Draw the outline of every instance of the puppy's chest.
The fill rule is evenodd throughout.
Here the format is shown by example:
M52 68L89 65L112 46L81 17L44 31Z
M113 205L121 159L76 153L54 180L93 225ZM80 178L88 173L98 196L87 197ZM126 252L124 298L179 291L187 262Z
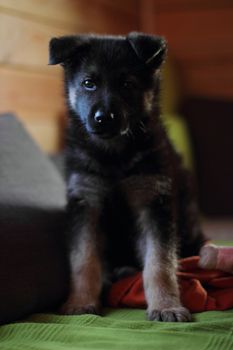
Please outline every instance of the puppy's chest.
M123 192L117 187L106 197L101 216L101 226L105 234L107 259L111 264L113 266L126 265L130 265L134 262L135 258L135 246L137 239L137 230L136 221L135 217Z
M171 187L171 180L163 171L161 174L161 170L153 154L152 155L153 157L138 159L130 164L120 164L113 166L106 165L100 166L94 171L87 167L81 167L70 174L67 188L69 197L75 197L86 203L90 206L94 206L103 207L103 202L109 203L105 206L110 209L113 202L114 204L113 212L125 211L126 205L123 204L126 203L131 207L148 205L155 197L161 194L169 194Z

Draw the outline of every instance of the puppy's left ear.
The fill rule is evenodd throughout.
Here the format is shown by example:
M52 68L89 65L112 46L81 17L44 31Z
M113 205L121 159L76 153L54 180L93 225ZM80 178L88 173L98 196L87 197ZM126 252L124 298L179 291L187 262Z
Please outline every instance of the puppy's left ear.
M86 44L87 41L85 36L83 35L76 35L71 36L65 36L56 38L56 37L51 39L49 43L49 65L63 64L74 54L82 47Z
M167 44L164 38L159 36L149 35L141 33L135 32L130 32L126 38L134 51L142 62L153 69L157 69L161 65L164 60L166 56L167 48Z

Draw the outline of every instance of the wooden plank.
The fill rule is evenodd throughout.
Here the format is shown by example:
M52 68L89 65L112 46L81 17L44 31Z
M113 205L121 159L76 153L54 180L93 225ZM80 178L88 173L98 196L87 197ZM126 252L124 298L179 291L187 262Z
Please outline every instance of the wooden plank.
M164 35L168 40L170 50L175 58L180 61L204 61L215 60L215 61L233 57L233 41L232 37L233 29L233 10L223 9L225 10L194 11L182 11L175 13L161 13L157 14L157 23L158 33Z
M119 6L118 9L111 5L113 0L109 1L95 0L93 1L79 1L75 2L76 6L76 13L80 13L86 24L86 31L107 34L124 34L130 32L128 31L137 30L139 25L138 20L139 16L137 12L133 15L126 11L120 11Z
M226 62L216 63L211 62L205 63L199 66L183 66L183 74L182 72L183 80L184 94L189 95L203 96L217 98L229 99L233 100L233 62Z
M137 0L95 0L98 5L104 4L114 9L114 11L119 12L124 12L129 14L132 16L138 16L138 11L139 1ZM80 0L78 1L82 1L84 0Z
M45 74L33 73L35 72L20 71L7 68L9 67L0 66L0 112L11 111L20 114L23 119L28 120L35 118L42 120L58 118L64 114L62 77L58 76L49 76Z
M22 0L18 1L14 0L0 0L0 11L26 19L30 19L36 22L45 23L74 31L89 32L98 32L102 33L109 32L116 34L125 33L133 29L137 29L138 23L138 12L136 6L132 6L134 2L137 4L137 0L125 0L123 6L123 0L120 1L119 3L113 0L94 0L90 1L78 0L73 0L69 1L65 0L33 0Z
M197 9L215 9L228 8L232 8L233 6L232 0L220 0L222 1L216 0L167 0L147 0L147 1L155 3L157 11L162 12L166 11L172 12L176 12L186 10L194 11ZM145 0L141 0L142 2Z
M29 67L40 68L46 69L48 61L48 45L49 41L52 36L59 36L69 34L69 31L65 30L61 30L55 27L45 24L37 23L31 20L0 13L0 40L1 44L0 57L0 63L19 64Z
M0 12L0 40L1 44L0 57L0 63L7 63L24 65L28 67L33 67L36 69L46 69L48 58L48 44L51 37L56 36L68 35L74 32L73 30L61 29L49 24L36 22L32 19L28 18L27 19ZM95 24L101 31L101 27L104 32L106 28L112 28L112 32L120 32L119 26L120 24L118 17L116 15L114 21L105 13L106 17L105 21L101 15L101 9L93 8L90 11L90 16L99 18L98 23L97 20ZM77 25L78 31L79 33L86 29L81 26Z
M60 76L49 76L45 74L40 74L31 72L19 71L0 66L0 112L5 112L7 111L15 113L24 123L33 136L40 144L42 148L48 151L53 151L59 148L60 142L60 131L64 123L65 109L63 99L63 93L62 80Z
M58 149L61 139L60 132L64 126L64 106L62 97L63 91L60 69L53 67L47 67L48 57L48 43L51 37L56 36L67 35L71 33L94 32L119 34L138 29L138 0L94 0L90 1L78 0L23 0L19 1L13 0L0 0L0 40L1 44L0 57L0 112L11 111L18 115L33 136L46 151L53 151Z
M54 21L61 24L72 26L80 22L79 16L74 10L74 1L60 0L32 0L0 0L0 10L8 10L8 13L33 19L35 21L44 21L50 23Z
M138 0L93 0L89 1L83 0L42 0L19 0L0 0L0 8L20 13L26 15L32 16L37 19L49 21L56 21L64 24L69 26L69 27L78 25L77 23L85 24L87 22L91 22L93 18L84 17L83 14L87 15L86 7L103 8L103 9L107 7L111 9L115 12L115 16L117 13L121 14L125 13L131 16L136 16L138 13L137 4L138 6Z
M163 35L168 39L169 54L179 67L180 77L182 79L183 93L187 95L199 95L220 98L232 99L233 95L232 86L233 88L233 41L232 37L233 27L233 2L226 0L221 1L213 0L141 0L140 3L144 11L142 25L142 30L146 29L149 32Z
M155 1L149 0L140 0L139 3L139 8L140 16L139 21L140 31L142 31L148 33L156 33L158 29L157 26L157 13L158 15L157 8L157 4Z

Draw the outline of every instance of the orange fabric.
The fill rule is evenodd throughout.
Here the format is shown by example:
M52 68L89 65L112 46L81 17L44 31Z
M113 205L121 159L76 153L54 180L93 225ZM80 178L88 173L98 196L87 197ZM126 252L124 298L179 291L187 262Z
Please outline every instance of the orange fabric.
M180 288L181 300L184 306L188 308L192 312L198 312L214 310L224 310L233 308L233 275L219 270L205 270L198 267L198 263L199 257L191 257L180 260L179 269L177 273ZM145 308L146 306L142 280L142 275L140 272L132 276L124 278L114 283L110 289L108 296L108 305L114 307L120 307Z

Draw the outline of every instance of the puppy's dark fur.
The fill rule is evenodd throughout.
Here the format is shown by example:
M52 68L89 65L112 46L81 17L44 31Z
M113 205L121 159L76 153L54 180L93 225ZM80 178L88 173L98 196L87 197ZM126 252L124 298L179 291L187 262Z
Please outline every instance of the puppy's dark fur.
M106 276L117 269L128 266L143 270L143 278L146 298L148 306L147 315L150 320L175 321L190 321L190 312L181 305L176 277L177 257L197 254L204 240L198 221L198 215L195 200L193 196L189 174L182 166L181 161L171 145L160 119L159 101L160 69L166 53L166 43L161 37L145 35L141 33L131 33L125 37L85 35L55 38L50 41L50 64L60 64L64 67L66 96L69 113L67 136L67 184L69 227L69 250L71 273L70 295L63 307L63 312L68 314L99 313L100 297Z

